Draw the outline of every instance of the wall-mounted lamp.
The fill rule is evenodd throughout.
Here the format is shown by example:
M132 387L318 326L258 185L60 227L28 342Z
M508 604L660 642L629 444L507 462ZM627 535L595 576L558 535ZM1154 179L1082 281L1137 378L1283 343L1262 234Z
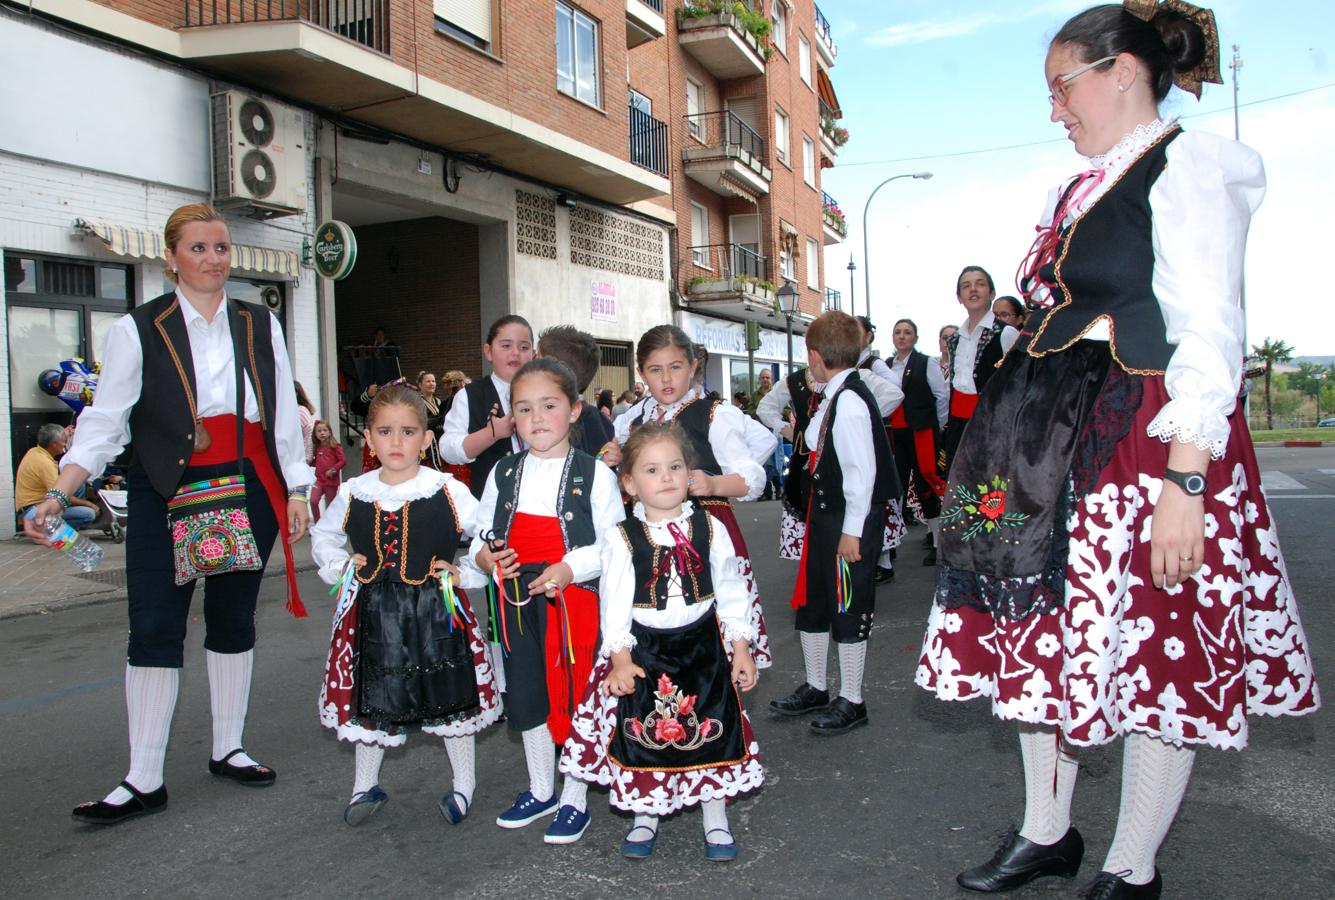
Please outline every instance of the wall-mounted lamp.
M556 203L571 210L577 206L577 201L574 197L564 193L558 193L556 199Z

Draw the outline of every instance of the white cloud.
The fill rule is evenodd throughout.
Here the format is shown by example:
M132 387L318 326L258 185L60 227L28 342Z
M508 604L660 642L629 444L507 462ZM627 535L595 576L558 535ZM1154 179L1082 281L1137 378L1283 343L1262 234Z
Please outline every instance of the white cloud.
M888 47L906 44L917 44L963 36L991 26L1016 22L1039 16L1078 11L1088 5L1087 0L1054 0L1050 2L1015 8L1002 12L982 12L971 15L890 25L875 32L866 38L866 43L873 46Z

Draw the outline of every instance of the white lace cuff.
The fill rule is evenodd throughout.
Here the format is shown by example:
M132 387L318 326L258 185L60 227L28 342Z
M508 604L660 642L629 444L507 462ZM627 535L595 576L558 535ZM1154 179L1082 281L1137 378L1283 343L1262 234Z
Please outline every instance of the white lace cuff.
M343 569L350 557L346 556L319 568L317 573L321 579L327 584L332 585L337 584L341 577Z
M1221 459L1224 455L1230 431L1229 421L1226 417L1202 404L1180 398L1172 400L1161 409L1147 428L1147 436L1158 438L1167 444L1176 441L1193 444L1199 449L1208 450L1214 460Z
M753 644L758 636L756 628L744 623L724 621L724 642L730 644L736 641L743 640Z
M637 644L636 638L627 631L621 635L605 638L600 651L600 655L604 658L608 658L615 653L624 650L628 650L634 648Z

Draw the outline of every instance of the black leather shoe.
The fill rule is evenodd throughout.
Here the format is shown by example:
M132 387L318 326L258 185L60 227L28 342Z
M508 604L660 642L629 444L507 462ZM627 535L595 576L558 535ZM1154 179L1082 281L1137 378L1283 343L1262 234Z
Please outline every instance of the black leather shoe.
M276 774L273 769L260 765L233 766L229 762L233 757L244 752L243 748L237 748L229 753L221 760L209 760L209 770L213 775L230 779L246 786L267 786L273 784L276 779Z
M127 782L122 782L119 786L130 793L131 797L126 803L118 805L100 801L82 803L73 809L72 816L76 821L87 824L108 826L116 824L138 816L161 812L167 804L168 795L164 784L154 791L145 793L138 790Z
M895 579L895 570L892 568L883 568L878 566L876 570L875 579L876 584L886 583Z
M811 729L813 733L821 735L835 735L844 733L869 722L865 703L855 704L842 697L836 697L824 712L811 722Z
M1053 844L1039 844L1022 837L1016 828L1010 829L990 861L961 873L957 877L958 884L965 889L978 892L995 893L1013 890L1037 878L1048 876L1074 877L1082 860L1084 849L1082 837L1073 826L1060 840Z
M828 690L818 690L805 682L787 697L771 701L769 705L772 712L787 716L796 716L822 709L829 704L830 699Z
M1117 874L1103 871L1087 886L1081 900L1158 900L1162 891L1162 877L1156 868L1152 881L1145 884L1130 884ZM1121 874L1130 874L1129 871Z
M923 549L930 549L935 546L933 533L929 530L923 539L922 543Z
M935 547L932 547L925 556L922 564L927 567L933 567L937 565L937 551Z

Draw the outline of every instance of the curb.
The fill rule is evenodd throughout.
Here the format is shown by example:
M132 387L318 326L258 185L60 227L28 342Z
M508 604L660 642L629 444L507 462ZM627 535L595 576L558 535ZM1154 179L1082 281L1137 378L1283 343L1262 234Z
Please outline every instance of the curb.
M1317 448L1329 446L1335 446L1335 440L1330 441L1318 440L1307 441L1301 440L1282 441L1274 440L1269 440L1265 441L1254 441L1252 445L1256 448Z

